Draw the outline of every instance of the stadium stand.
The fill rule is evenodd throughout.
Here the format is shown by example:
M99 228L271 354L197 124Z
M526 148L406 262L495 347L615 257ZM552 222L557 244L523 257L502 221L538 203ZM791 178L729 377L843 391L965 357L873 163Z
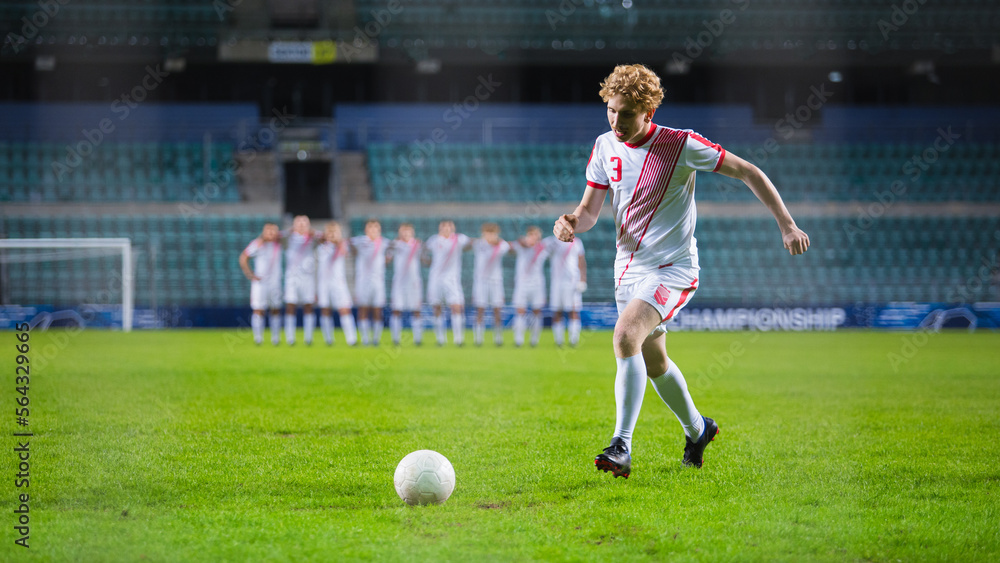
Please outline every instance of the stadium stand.
M249 284L237 265L238 256L248 242L258 235L265 222L277 222L276 217L248 215L199 215L186 218L178 215L114 215L72 217L50 216L3 216L0 235L6 238L131 237L135 254L135 306L241 306L246 304L249 293ZM120 258L110 256L56 261L16 262L6 265L8 278L20 281L8 287L12 303L48 303L56 305L91 303L104 291L110 292L109 303L120 302L120 283L113 283L112 275Z

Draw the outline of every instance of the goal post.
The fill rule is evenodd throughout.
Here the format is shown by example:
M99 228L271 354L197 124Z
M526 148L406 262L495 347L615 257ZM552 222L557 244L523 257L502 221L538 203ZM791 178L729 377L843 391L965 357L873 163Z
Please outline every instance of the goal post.
M134 272L131 239L122 237L120 238L22 238L0 239L0 251L9 250L38 250L47 249L66 252L51 252L47 254L34 256L22 254L16 257L6 256L0 257L1 263L28 262L36 262L46 260L66 260L80 257L79 250L97 251L99 254L108 253L120 254L122 261L121 288L122 298L122 331L127 332L132 331L134 307Z

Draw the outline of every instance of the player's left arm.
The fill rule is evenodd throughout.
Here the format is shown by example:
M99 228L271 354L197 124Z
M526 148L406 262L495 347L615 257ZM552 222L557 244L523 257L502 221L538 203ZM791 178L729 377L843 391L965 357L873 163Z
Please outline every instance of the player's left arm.
M808 250L810 243L808 235L797 227L771 180L756 166L730 152L726 152L717 172L726 176L740 180L745 183L761 202L767 207L774 217L781 231L784 246L793 255L801 254Z

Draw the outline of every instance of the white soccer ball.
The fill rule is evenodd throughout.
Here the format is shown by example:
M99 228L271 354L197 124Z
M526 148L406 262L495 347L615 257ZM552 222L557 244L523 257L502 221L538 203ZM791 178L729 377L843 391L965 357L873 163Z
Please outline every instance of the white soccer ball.
M394 483L396 491L400 498L410 505L440 504L446 501L453 492L455 485L455 472L449 460L439 453L431 450L418 450L407 455L399 462L394 475Z

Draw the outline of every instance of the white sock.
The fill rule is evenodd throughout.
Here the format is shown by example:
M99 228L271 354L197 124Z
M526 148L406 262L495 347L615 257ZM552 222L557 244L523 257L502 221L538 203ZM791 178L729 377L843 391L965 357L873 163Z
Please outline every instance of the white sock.
M295 344L296 316L293 314L288 314L286 313L284 318L285 330L285 334L286 342L290 345Z
M340 314L340 318L341 326L345 336L345 340L348 345L353 346L357 343L358 336L357 335L357 330L354 318L350 312L345 314Z
M422 341L423 323L422 317L418 316L411 316L411 323L413 335L414 343L419 345Z
M572 346L576 346L579 342L582 327L582 323L581 319L577 318L578 319L570 319L569 322L568 337L569 335L569 344Z
M328 345L334 343L334 339L333 320L331 315L321 314L320 319L321 332L325 341Z
M555 344L558 346L562 346L564 344L565 330L565 326L564 321L560 320L561 321L554 321L552 325L552 329L554 337Z
M434 319L436 339L438 344L442 345L446 343L446 335L445 320L443 314L439 314L441 315L436 315Z
M523 345L526 321L526 315L522 314L516 314L515 316L513 328L514 338L515 345L519 346Z
M304 313L304 342L307 344L312 344L313 334L316 322L316 316L314 312L309 313Z
M614 437L619 437L625 441L627 449L631 452L631 445L632 435L641 407L646 385L646 369L644 360L641 353L627 358L616 358L617 368L615 383L616 415L616 424Z
M465 321L463 313L452 313L451 318L453 337L453 342L457 345L463 344L464 340Z
M263 314L253 313L251 317L251 324L254 342L258 344L262 343L264 323Z
M651 379L652 384L657 393L678 419L682 426L687 437L694 441L699 439L704 429L704 420L695 406L688 390L685 379L677 366L668 357L668 369L663 375Z
M270 327L272 338L271 337L272 344L277 345L280 341L281 319L280 314L270 314Z
M539 342L543 325L543 319L541 313L533 315L532 324L532 328L531 345L536 347Z
M384 328L384 323L383 319L378 319L373 321L372 326L372 341L373 345L378 345Z
M366 346L370 343L371 324L371 320L366 318L362 318L359 322L361 337L362 345Z
M400 345L401 341L402 327L402 314L392 314L390 318L390 328L392 340L395 345Z
M502 323L498 322L493 326L494 334L494 341L495 345L501 345L503 342L503 327Z

